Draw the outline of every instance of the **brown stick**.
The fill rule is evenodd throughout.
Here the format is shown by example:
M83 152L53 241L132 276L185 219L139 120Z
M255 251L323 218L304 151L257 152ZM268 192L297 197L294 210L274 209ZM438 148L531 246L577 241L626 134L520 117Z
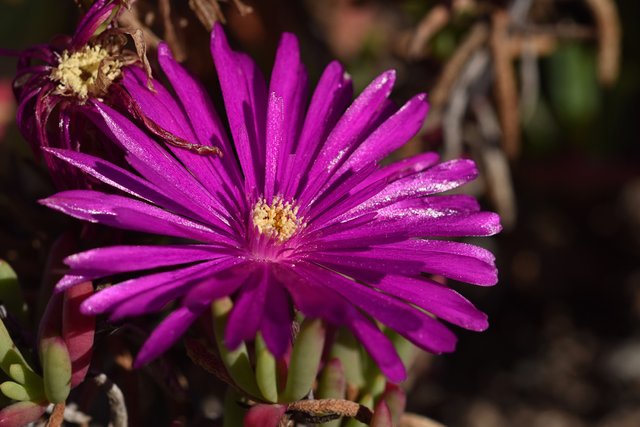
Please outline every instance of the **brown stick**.
M414 31L412 33L408 43L407 52L408 59L418 59L424 56L424 49L429 40L449 22L450 18L450 11L445 5L437 5L430 9L430 10L418 24Z
M512 58L517 58L521 57L524 51L536 57L545 56L549 55L556 50L558 38L551 34L538 34L534 35L512 35L509 40L509 53Z
M55 405L52 413L46 425L48 427L61 427L64 420L64 415L65 403L63 402Z
M211 31L215 22L219 21L225 25L226 21L219 4L217 0L189 0L189 6L194 12L196 16L207 30L207 31Z
M621 36L621 26L617 8L613 0L586 0L587 5L590 7L595 18L598 32L598 76L601 84L608 86L612 85L618 79L620 64Z
M520 150L520 130L519 125L520 121L517 85L515 74L509 49L509 26L510 18L506 11L498 11L493 14L492 21L493 25L491 37L491 48L494 61L496 83L495 88L501 127L503 135L502 141L505 152L510 159L516 158Z
M486 43L489 37L489 31L487 25L479 23L472 28L467 36L447 63L444 68L439 79L430 94L430 100L432 109L439 109L445 104L454 85L461 71L473 53Z
M301 400L288 404L288 411L295 411L304 413L312 416L324 414L335 414L340 416L353 418L366 424L370 423L372 416L372 411L367 407L351 401L339 399L321 399L317 400Z
M406 413L402 415L399 427L445 427L444 425L428 418L414 414Z
M183 46L179 39L171 18L171 9L170 0L159 0L159 11L163 19L164 31L164 38L174 54L175 59L179 62L184 61L187 55Z

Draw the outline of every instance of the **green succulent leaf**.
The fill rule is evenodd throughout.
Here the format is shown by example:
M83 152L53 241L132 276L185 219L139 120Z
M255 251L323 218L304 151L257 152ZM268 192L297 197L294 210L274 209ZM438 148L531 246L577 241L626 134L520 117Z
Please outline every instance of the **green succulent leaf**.
M338 332L330 354L331 358L336 358L341 361L344 371L347 383L358 389L364 386L365 381L362 364L362 359L363 353L359 345L353 336L346 329L341 328Z
M69 394L71 386L71 377L72 371L70 355L63 339L59 337L50 337L42 340L41 345L41 358L44 380L44 390L48 400L53 403L60 403L65 401Z
M236 349L232 351L227 348L224 343L224 333L229 315L233 306L233 304L229 297L216 300L212 304L212 312L214 323L214 330L217 346L222 360L229 374L236 384L240 388L251 396L259 397L261 396L251 364L246 346L244 343Z
M34 401L41 400L43 397L42 390L31 390L26 388L22 385L12 381L4 381L0 386L0 391L7 397L13 400L20 401Z
M302 324L293 346L292 354L290 360L285 390L281 401L288 402L299 400L308 394L317 375L325 339L325 329L321 319L305 319Z
M3 322L0 319L0 368L8 375L17 382L31 386L36 386L42 382L37 374L31 369L17 347L16 347ZM13 366L18 365L19 367Z
M334 358L327 362L320 376L317 393L317 397L321 399L344 399L346 395L346 380L344 370L340 359ZM319 427L338 427L341 423L341 419L337 419L322 423Z
M258 387L265 399L272 402L277 402L278 398L277 379L277 367L275 359L266 346L261 334L257 335L255 344L256 362L256 379Z
M15 272L8 263L3 260L0 260L0 302L6 307L9 312L24 324L27 324L27 306L24 301L18 279Z

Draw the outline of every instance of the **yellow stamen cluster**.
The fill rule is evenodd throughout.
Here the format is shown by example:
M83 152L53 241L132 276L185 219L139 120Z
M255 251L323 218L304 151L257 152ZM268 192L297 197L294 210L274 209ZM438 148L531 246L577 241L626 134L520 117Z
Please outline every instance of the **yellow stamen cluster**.
M122 63L116 59L110 57L110 53L104 48L98 45L87 46L75 52L71 53L64 51L60 57L58 66L52 72L49 78L59 83L55 93L68 96L75 96L82 100L86 100L90 96L99 96L121 73Z
M272 199L271 204L267 204L266 200L262 198L255 204L252 210L252 216L253 224L261 234L265 234L282 242L287 241L296 231L300 225L300 220L297 216L298 211L298 207L291 202L285 202L279 195Z

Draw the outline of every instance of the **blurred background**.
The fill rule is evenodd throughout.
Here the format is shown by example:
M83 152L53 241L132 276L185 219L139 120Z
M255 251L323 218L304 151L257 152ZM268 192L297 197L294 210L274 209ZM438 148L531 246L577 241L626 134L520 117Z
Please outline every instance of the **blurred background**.
M436 357L425 356L414 367L409 382L409 410L451 426L631 427L640 425L640 69L640 2L633 0L357 0L227 0L138 0L120 23L145 28L151 57L159 39L168 40L176 56L207 83L215 100L220 101L208 47L208 30L215 21L224 21L235 47L249 52L268 75L281 31L291 31L299 37L312 84L331 59L338 58L346 67L359 91L378 73L393 67L398 73L398 82L392 98L400 104L418 91L429 93L431 112L421 133L395 156L400 157L426 150L438 150L444 158L464 156L478 161L482 177L463 190L480 197L485 208L501 213L505 230L498 236L473 242L490 248L497 256L501 281L495 288L462 287L463 293L490 316L491 328L482 334L456 330L460 338L457 353ZM14 123L15 108L11 87L16 60L0 57L0 257L11 263L34 300L51 244L69 222L34 203L54 191L46 173L19 134ZM72 32L80 6L71 0L0 0L0 47L18 49L50 40L55 34ZM202 425L216 425L216 406L186 398L175 411L199 411Z

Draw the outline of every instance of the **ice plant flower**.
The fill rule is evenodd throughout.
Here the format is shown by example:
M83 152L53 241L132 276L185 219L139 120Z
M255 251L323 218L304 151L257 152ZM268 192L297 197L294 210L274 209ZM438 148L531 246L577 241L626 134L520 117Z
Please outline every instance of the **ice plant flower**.
M167 150L142 129L109 106L92 101L102 120L95 121L122 147L135 174L93 156L68 150L52 149L48 152L120 191L109 194L92 190L65 191L43 200L42 204L77 218L114 227L176 237L197 242L170 245L102 247L67 257L70 270L56 287L60 291L80 283L125 273L132 277L101 290L82 304L84 314L109 314L112 320L161 311L172 301L178 302L173 311L159 323L137 355L137 366L151 360L169 348L216 299L231 295L235 302L225 332L225 344L232 349L260 332L273 355L282 356L290 344L293 308L312 318L321 318L329 324L348 328L361 342L389 380L400 381L406 376L402 362L377 322L393 329L420 347L433 353L453 352L457 338L439 319L477 332L487 328L487 316L451 288L428 278L424 273L435 274L477 285L494 285L497 280L493 255L480 247L441 239L456 236L487 236L500 231L498 215L481 211L475 198L464 195L440 194L474 179L478 173L472 160L456 160L440 163L434 153L421 154L384 167L379 162L418 132L428 110L425 94L419 94L397 109L388 98L396 77L391 70L380 75L352 102L352 83L338 62L329 63L308 103L306 71L300 61L297 39L288 33L282 36L268 87L251 58L230 49L220 25L212 31L211 46L232 135L230 139L202 86L174 61L166 45L159 46L159 62L178 99L156 82L154 93L146 88L142 70L126 70L123 83L143 110L157 124L184 139L222 147L225 157L205 157L169 145Z
M89 99L102 99L108 95L117 98L128 97L124 91L114 94L110 86L120 78L123 67L139 61L138 55L123 49L126 39L125 34L112 26L123 2L117 0L97 0L83 17L72 37L65 36L57 37L50 43L35 46L15 54L19 57L17 73L13 85L18 105L17 114L17 123L22 134L29 141L36 156L41 157L41 147L53 147L98 152L107 158L114 150L104 143L99 147L91 147L93 139L100 139L100 135L87 136L90 132L87 128L90 122L84 118ZM85 176L75 169L47 155L45 159L57 188L72 188L84 184Z

